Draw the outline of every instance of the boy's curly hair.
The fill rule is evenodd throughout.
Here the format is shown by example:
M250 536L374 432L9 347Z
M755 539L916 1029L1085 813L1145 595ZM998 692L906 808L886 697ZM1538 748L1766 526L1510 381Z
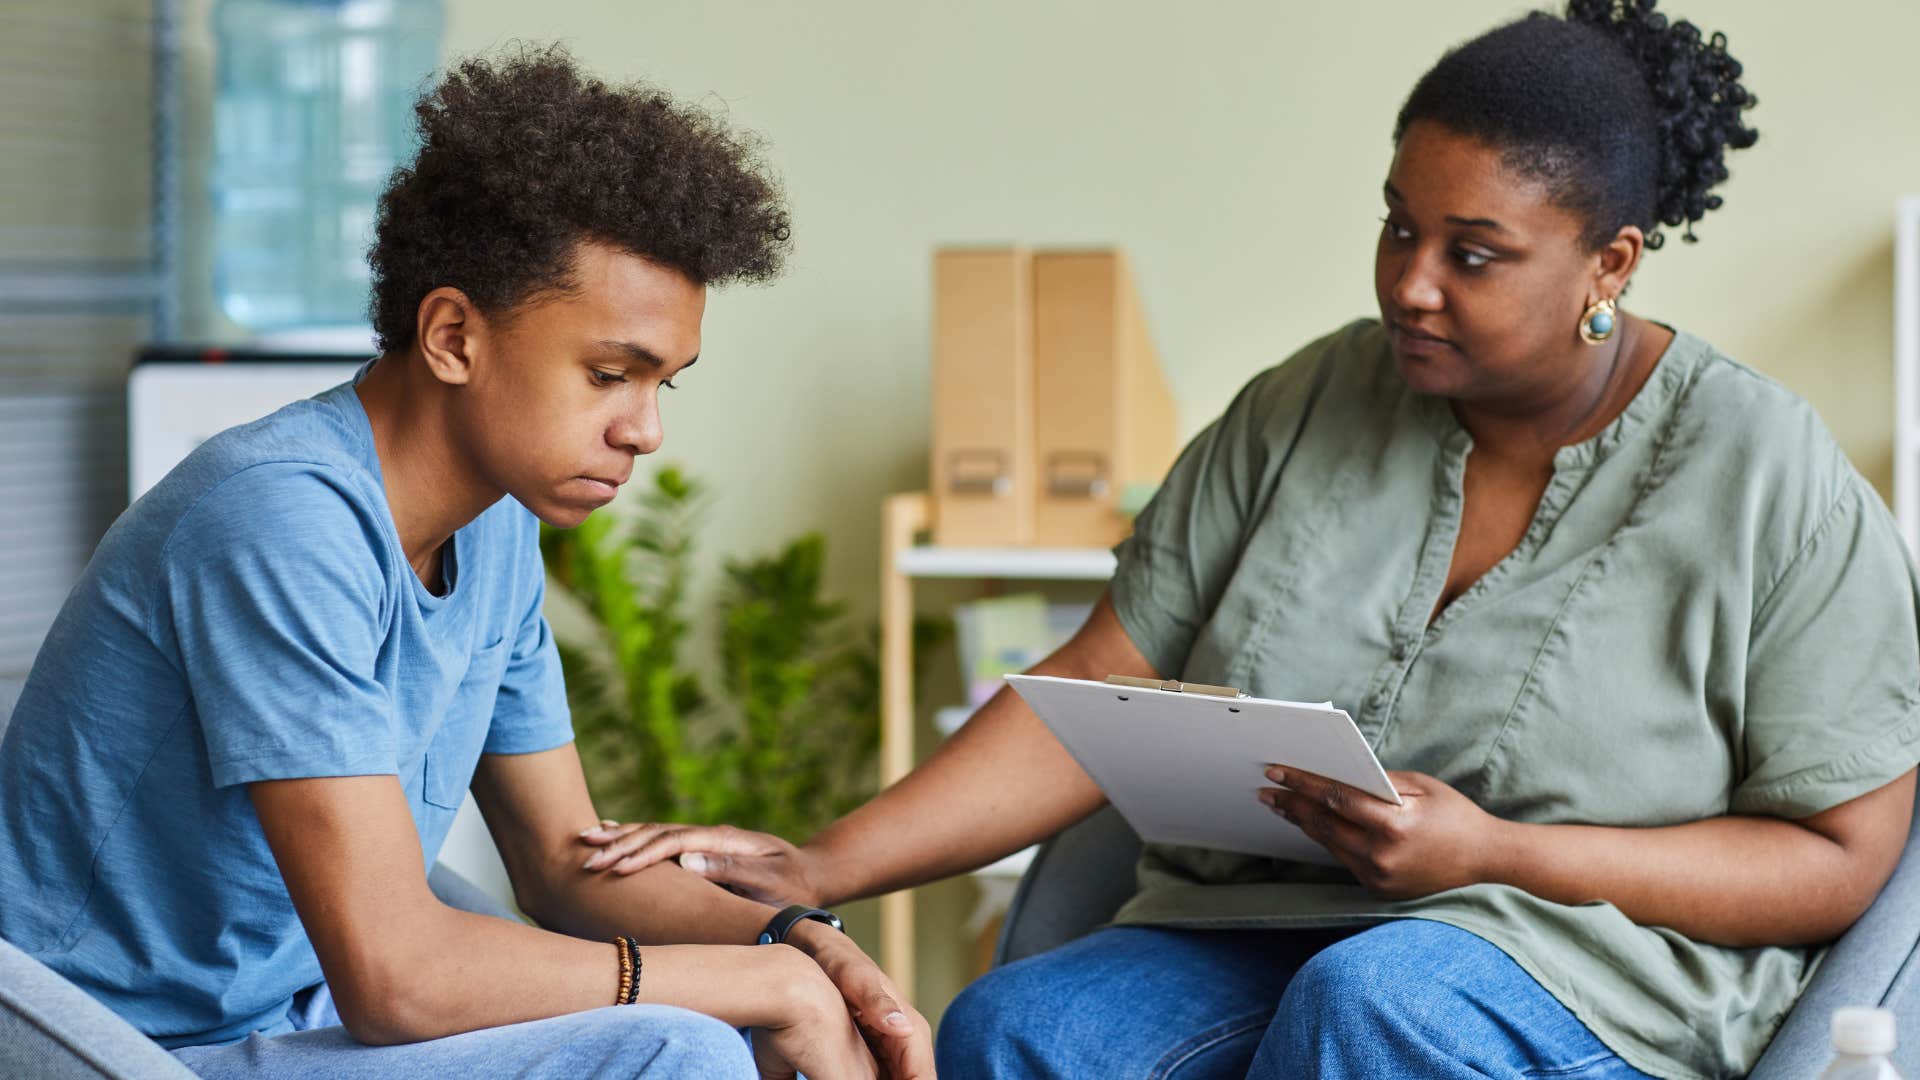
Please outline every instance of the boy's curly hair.
M641 83L613 86L582 73L563 47L521 47L495 59L469 58L454 66L414 105L422 143L415 160L396 170L379 201L374 241L368 254L372 273L371 320L382 352L412 344L419 302L433 289L450 285L466 293L484 312L505 311L535 296L569 290L575 245L582 240L611 244L678 271L697 283L763 282L777 275L789 246L790 220L776 179L758 155L758 140L729 130L719 119Z

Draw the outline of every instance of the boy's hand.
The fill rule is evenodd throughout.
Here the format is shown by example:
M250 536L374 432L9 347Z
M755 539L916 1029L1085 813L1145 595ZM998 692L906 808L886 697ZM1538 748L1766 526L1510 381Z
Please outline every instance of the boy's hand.
M846 1007L869 1044L884 1076L902 1080L932 1080L935 1073L931 1026L907 1001L883 971L845 934L817 921L802 921L789 932L788 942L811 956L844 996Z

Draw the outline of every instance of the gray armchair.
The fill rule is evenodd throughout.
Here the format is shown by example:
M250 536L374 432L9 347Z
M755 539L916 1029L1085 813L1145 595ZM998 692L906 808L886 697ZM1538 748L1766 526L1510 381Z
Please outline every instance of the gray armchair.
M12 945L0 939L0 1077L30 1077L36 1080L193 1080L193 1074L159 1046L87 994ZM463 910L513 919L518 917L452 870L436 865L428 877L432 889L443 902Z
M156 1044L86 993L9 943L0 938L0 1077L42 1080L192 1080L192 1073ZM444 903L463 910L511 919L519 917L452 870L437 864L428 875L431 889ZM19 684L0 682L0 737L4 736Z
M1895 1011L1904 1038L1895 1062L1907 1076L1920 1076L1920 829L1912 831L1899 867L1872 907L1828 953L1808 987L1752 1073L1751 1080L1785 1080L1815 1075L1829 1059L1829 1016L1841 1005L1878 1005ZM1079 937L1105 924L1134 890L1133 868L1140 851L1140 839L1110 806L1047 841L1020 882L1003 925L994 956L995 966L1036 954Z

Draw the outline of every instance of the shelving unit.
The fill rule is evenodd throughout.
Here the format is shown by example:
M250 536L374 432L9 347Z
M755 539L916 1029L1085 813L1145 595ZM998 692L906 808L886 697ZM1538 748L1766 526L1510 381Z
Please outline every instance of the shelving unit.
M1022 579L1031 580L1106 580L1115 570L1115 557L1106 549L992 548L944 548L920 546L901 552L898 568L901 573L916 578Z
M978 548L943 548L921 545L918 538L931 527L931 503L925 492L891 496L884 501L881 582L881 764L883 785L890 785L905 776L916 763L912 641L914 581L923 578L1048 581L1104 581L1112 576L1116 560L1106 549ZM914 954L915 904L912 890L902 890L880 898L881 965L909 997L916 997ZM1032 858L1031 850L1015 854L977 872L983 875L1018 878Z
M1895 507L1897 520L1911 550L1920 554L1920 194L1905 196L1896 202L1894 297L1895 325L1895 450L1894 469Z

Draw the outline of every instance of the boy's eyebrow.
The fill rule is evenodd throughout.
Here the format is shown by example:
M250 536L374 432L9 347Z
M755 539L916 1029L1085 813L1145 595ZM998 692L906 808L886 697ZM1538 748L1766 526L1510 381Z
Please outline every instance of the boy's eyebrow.
M611 340L603 340L597 343L603 349L622 353L632 360L645 363L657 369L663 369L669 366L667 362L649 349L637 343ZM692 366L699 359L697 355L685 363L681 369Z
M1466 218L1448 215L1445 220L1450 224L1462 227L1477 227L1504 232L1505 227L1492 218ZM1404 204L1406 198L1388 181L1383 186L1384 195L1391 201Z

